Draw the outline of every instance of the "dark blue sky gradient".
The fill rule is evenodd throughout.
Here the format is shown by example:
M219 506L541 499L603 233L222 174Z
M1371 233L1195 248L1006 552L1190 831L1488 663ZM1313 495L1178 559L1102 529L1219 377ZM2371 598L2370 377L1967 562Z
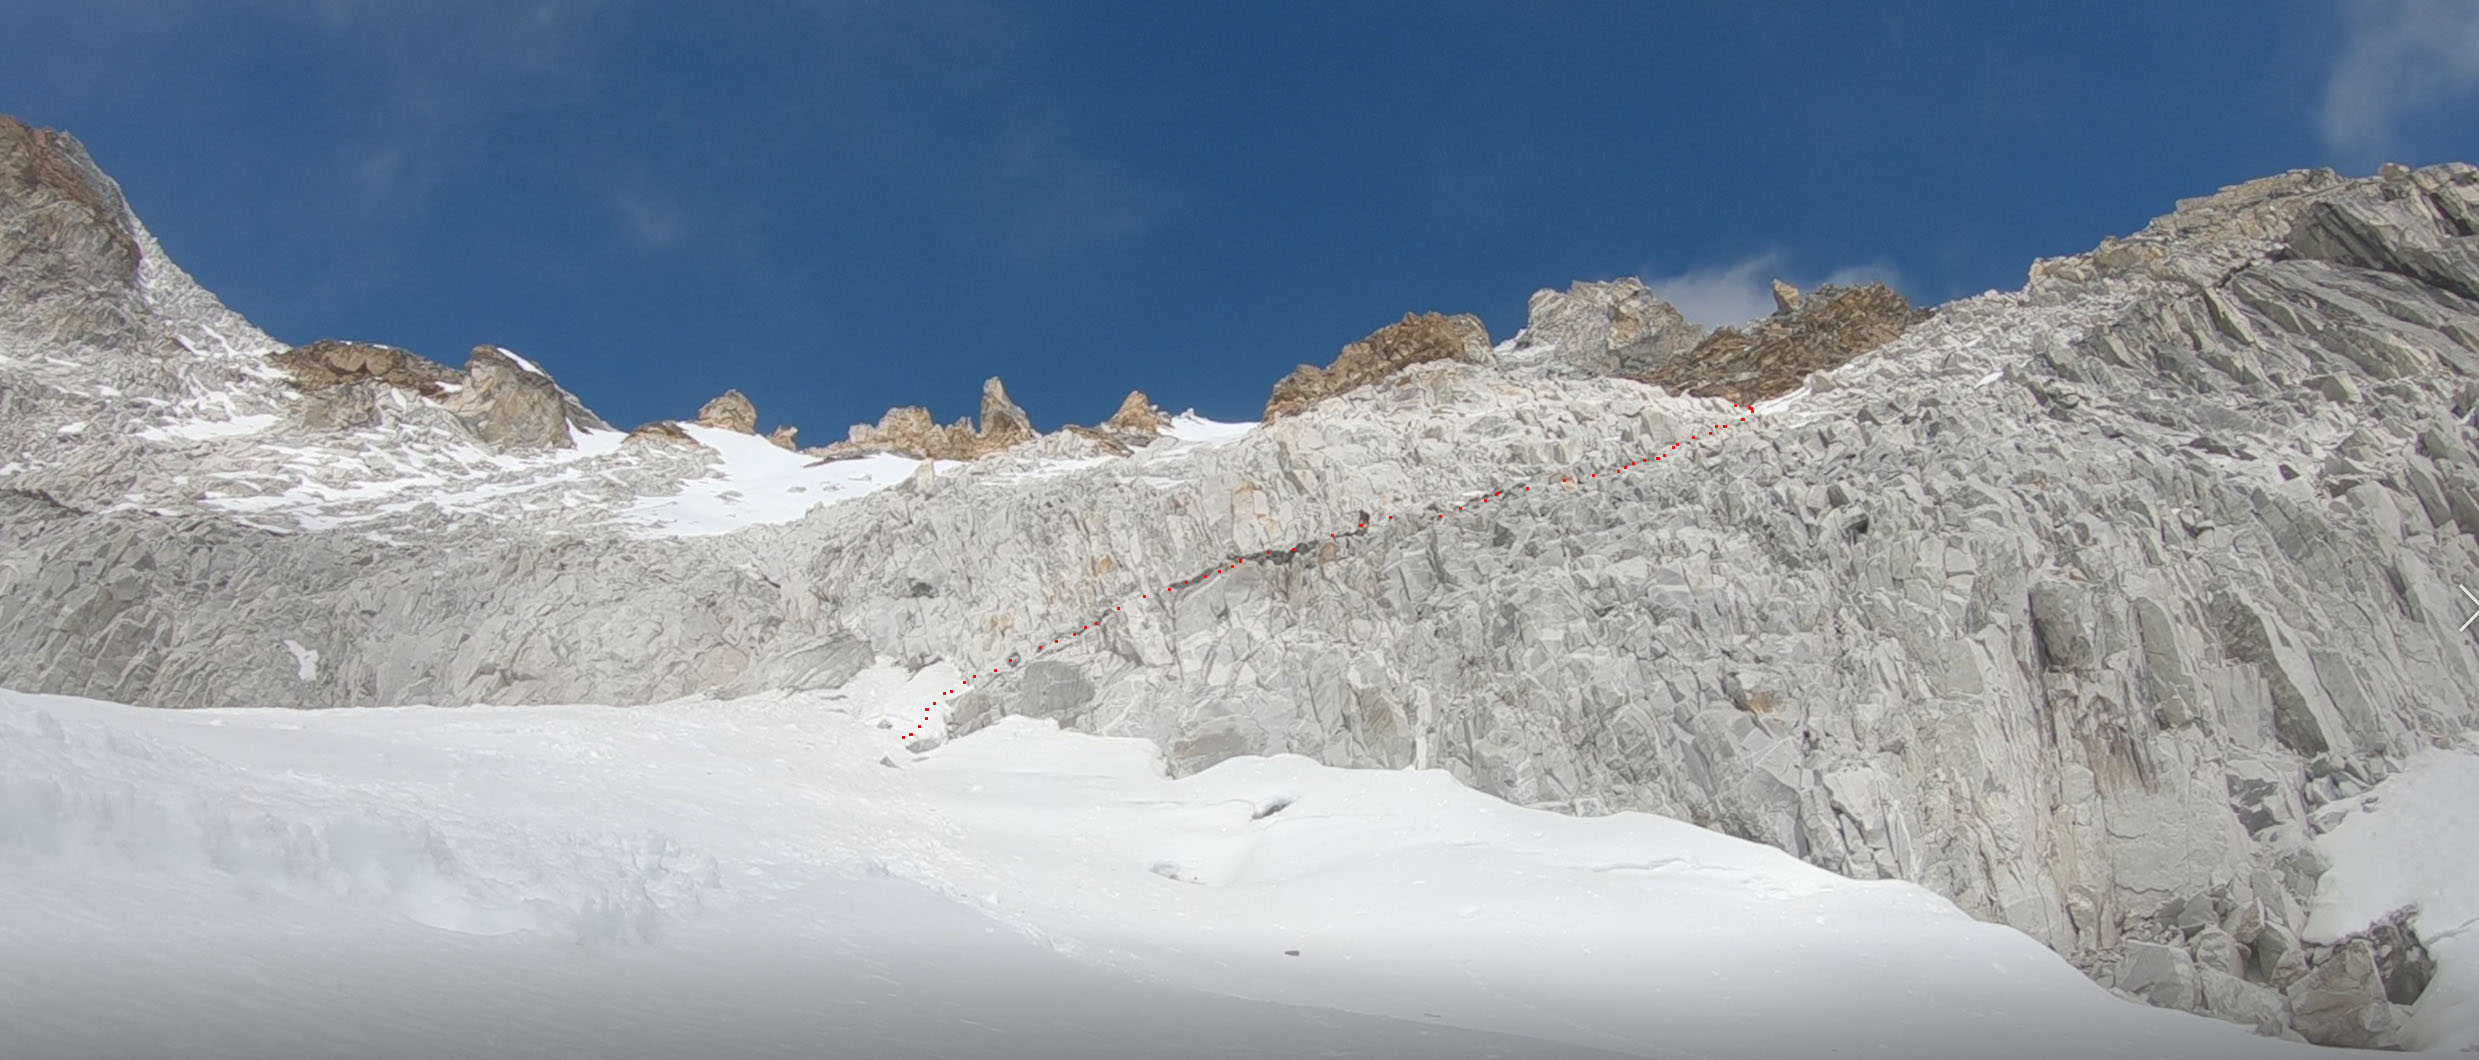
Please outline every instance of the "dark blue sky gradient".
M1923 302L2019 285L2032 257L2079 251L2221 185L2293 167L2479 159L2471 87L2446 55L2419 58L2448 12L2410 0L2388 3L1265 3L778 3L472 2L97 0L0 11L0 110L78 135L179 263L280 340L344 337L394 343L458 365L474 343L503 344L539 362L618 425L684 415L729 386L818 445L895 404L926 403L943 421L975 411L980 379L999 374L1042 429L1103 418L1129 387L1221 419L1254 419L1274 378L1412 310L1475 311L1504 339L1535 288L1633 274L1657 277L1885 275ZM2399 72L2424 60L2444 71L2425 82ZM2335 110L2345 72L2360 102Z

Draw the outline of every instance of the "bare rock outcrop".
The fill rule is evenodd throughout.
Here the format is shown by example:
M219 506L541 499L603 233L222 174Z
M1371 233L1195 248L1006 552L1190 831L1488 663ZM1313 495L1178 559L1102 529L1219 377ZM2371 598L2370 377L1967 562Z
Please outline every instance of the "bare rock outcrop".
M369 343L324 339L274 355L270 360L289 376L295 387L307 395L367 383L377 383L435 399L447 397L452 387L463 384L462 375L447 366L399 348Z
M1150 437L1159 433L1169 425L1170 420L1142 391L1132 390L1123 400L1122 405L1101 425L1104 430Z
M1658 297L1637 278L1629 277L1613 281L1575 283L1563 292L1545 288L1534 293L1529 301L1527 325L1513 341L1516 356L1539 355L1587 375L1623 375L1635 378L1651 374L1694 347L1705 335L1705 329L1687 321L1677 309Z
M1787 310L1744 328L1721 328L1691 349L1648 372L1624 374L1671 390L1749 404L1794 390L1809 374L1834 369L1897 338L1927 314L1914 308L1898 293L1880 283L1848 288L1822 285L1804 298L1777 299Z
M1113 414L1096 427L1069 424L1066 428L1069 432L1094 440L1115 455L1125 455L1154 441L1169 424L1169 418L1140 391L1132 390Z
M1474 363L1485 361L1491 348L1487 332L1480 319L1469 314L1450 316L1432 312L1408 314L1399 322L1382 328L1363 339L1345 346L1336 360L1324 369L1304 364L1276 383L1264 411L1268 421L1299 413L1328 397L1382 380L1405 366L1436 360L1453 360Z
M791 425L780 425L766 437L772 444L789 451L798 451L797 438L797 428Z
M736 389L731 389L703 405L698 412L696 422L703 426L749 434L756 434L757 414L752 402Z
M323 430L365 429L383 423L391 390L435 401L444 399L465 383L462 375L444 365L399 348L375 344L325 339L276 354L270 360L287 375L300 396L292 411L306 427Z
M1797 312L1802 306L1802 295L1795 286L1777 278L1771 281L1771 292L1776 307L1775 316L1788 316Z
M683 429L677 421L658 420L643 424L631 430L623 440L623 445L647 445L696 446L700 444Z
M469 354L462 388L451 393L443 403L483 442L499 449L531 449L574 446L570 429L572 400L547 374L496 346L476 346Z
M1010 401L999 378L985 380L982 395L980 429L976 430L968 417L944 427L938 426L924 406L906 406L890 409L875 426L863 424L851 427L847 440L805 451L826 460L890 453L925 460L972 460L1024 442L1037 436L1023 410Z
M46 283L12 283L18 297L91 289L111 280L127 282L136 271L142 254L121 195L111 181L100 173L77 140L57 131L31 127L11 117L0 114L0 202L9 203L20 217L0 228L8 242L0 247L0 259L10 262L13 280L49 279ZM26 266L37 266L49 276L25 276ZM20 255L32 251L40 258L20 261ZM101 275L75 275L90 270Z
M423 399L450 413L472 437L496 449L515 450L573 446L571 427L602 430L606 425L538 368L497 346L475 346L462 373L395 346L326 339L271 355L270 361L287 375L300 396L294 410L304 425L320 429L367 428L388 421L393 392Z
M1009 399L1000 378L990 377L983 385L980 412L980 442L984 451L994 451L1027 441L1036 436L1026 413Z

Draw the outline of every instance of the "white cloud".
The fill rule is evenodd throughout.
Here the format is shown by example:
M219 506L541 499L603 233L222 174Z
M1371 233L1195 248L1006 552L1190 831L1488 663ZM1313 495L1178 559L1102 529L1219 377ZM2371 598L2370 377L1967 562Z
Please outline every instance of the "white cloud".
M2395 149L2395 124L2405 113L2446 103L2479 90L2479 4L2467 0L2353 0L2347 5L2341 50L2328 76L2318 124L2326 145L2364 162Z
M1766 252L1734 263L1702 267L1671 276L1645 277L1646 284L1659 296L1673 305L1691 322L1707 326L1735 326L1770 314L1774 308L1769 282L1777 273L1781 255L1775 252Z
M1643 277L1646 285L1693 323L1712 327L1741 325L1772 314L1775 308L1770 281L1779 278L1809 292L1822 282L1847 287L1881 282L1900 291L1905 279L1894 265L1881 261L1848 265L1829 271L1820 281L1808 273L1786 272L1782 253L1768 250L1730 263L1699 267L1671 275Z
M1907 285L1907 278L1889 261L1877 261L1844 266L1829 272L1822 282L1840 287L1854 287L1878 282L1901 292Z

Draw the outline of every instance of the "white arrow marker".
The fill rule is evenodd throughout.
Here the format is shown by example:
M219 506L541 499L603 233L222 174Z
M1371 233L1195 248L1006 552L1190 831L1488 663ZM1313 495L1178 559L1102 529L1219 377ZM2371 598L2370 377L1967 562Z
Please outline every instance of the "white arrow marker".
M2479 595L2474 595L2471 591L2457 583L2457 587L2467 599L2471 600L2474 606L2479 606ZM2479 622L2479 611L2475 613L2463 623L2458 631L2467 631L2474 622Z

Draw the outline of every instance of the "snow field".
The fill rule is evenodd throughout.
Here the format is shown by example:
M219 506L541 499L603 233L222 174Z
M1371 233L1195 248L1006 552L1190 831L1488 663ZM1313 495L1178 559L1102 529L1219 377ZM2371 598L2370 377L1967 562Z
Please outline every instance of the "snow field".
M1496 803L1433 771L1338 770L1292 756L1236 759L1189 778L1165 778L1150 743L1073 734L1019 717L921 755L908 754L878 719L902 720L947 673L878 667L836 693L656 706L166 712L53 696L0 692L0 1021L30 1046L18 1055L262 1055L977 1056L2202 1056L2302 1055L2235 1026L2116 1001L2026 936L1970 918L1911 884L1845 880L1771 849L1645 814L1578 819Z

